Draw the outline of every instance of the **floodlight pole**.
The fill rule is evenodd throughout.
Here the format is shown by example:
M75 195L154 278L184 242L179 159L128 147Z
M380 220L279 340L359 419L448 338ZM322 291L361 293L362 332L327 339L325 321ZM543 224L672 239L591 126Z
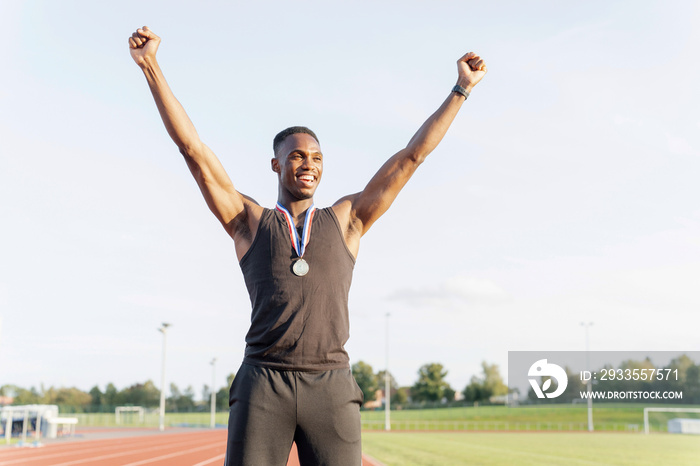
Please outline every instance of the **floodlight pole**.
M592 414L592 382L590 378L587 382L587 389L588 395L587 399L588 411L588 431L593 433L594 429ZM584 327L585 331L586 353L586 370L591 371L589 353L589 329L593 324L593 322L586 323L582 322L579 324Z
M213 430L215 427L215 421L216 399L216 391L214 387L215 383L215 364L218 358L213 358L210 363L212 367L212 374L211 397L211 415L210 426Z
M160 405L160 413L159 430L164 432L165 404L165 374L166 352L167 328L172 325L168 323L162 323L161 327L157 330L163 334L162 364L161 371L161 382Z
M29 410L25 409L23 414L24 414L23 418L22 439L21 443L23 444L27 442L26 441L28 426Z
M12 412L10 409L6 410L2 409L7 413L5 429L5 438L6 444L10 444L11 440L12 426L13 419Z
M390 384L389 361L389 321L390 313L386 313L386 334L385 343L386 347L385 382L384 398L385 400L385 431L391 431L390 416Z

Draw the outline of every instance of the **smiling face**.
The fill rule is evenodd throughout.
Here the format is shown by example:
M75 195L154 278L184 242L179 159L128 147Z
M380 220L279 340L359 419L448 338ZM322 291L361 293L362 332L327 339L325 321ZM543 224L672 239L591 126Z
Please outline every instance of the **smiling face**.
M323 156L318 142L311 135L304 133L296 133L288 136L283 140L271 162L272 168L278 175L280 196L281 200L294 201L312 198L320 181L323 170Z

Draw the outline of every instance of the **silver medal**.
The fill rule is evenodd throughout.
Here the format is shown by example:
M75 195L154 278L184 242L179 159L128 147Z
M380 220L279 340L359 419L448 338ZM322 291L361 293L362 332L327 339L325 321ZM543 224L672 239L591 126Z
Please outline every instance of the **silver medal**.
M299 259L293 263L292 269L294 274L301 277L307 274L309 270L309 266L308 263L303 259L301 258Z
M310 239L311 225L314 213L316 209L313 204L308 208L305 217L301 237L299 235L292 217L288 210L278 202L276 208L279 211L284 215L289 231L291 243L298 258L292 265L292 272L299 277L305 276L309 271L309 264L301 257L303 256L307 245Z

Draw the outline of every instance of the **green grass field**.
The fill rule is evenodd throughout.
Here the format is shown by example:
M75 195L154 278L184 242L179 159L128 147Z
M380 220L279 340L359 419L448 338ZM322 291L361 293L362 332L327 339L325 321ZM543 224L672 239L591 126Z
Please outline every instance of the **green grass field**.
M507 407L501 406L467 407L415 410L399 410L391 412L392 430L473 431L587 431L587 409L585 405L566 405L559 405ZM643 428L643 408L651 405L641 404L599 404L594 405L593 416L596 431L631 432L641 432ZM184 424L205 427L209 425L210 417L209 413L166 413L166 424L171 426ZM94 413L92 414L66 414L79 419L79 426L115 426L115 415L111 413ZM650 413L651 430L657 432L666 432L668 419L678 417L699 418L698 413ZM383 430L385 413L381 411L362 411L362 426L364 430ZM122 415L122 426L134 426L155 427L159 422L158 412L146 412L144 423L138 423L138 417L134 413ZM228 412L219 412L216 416L216 424L227 425Z
M700 436L688 435L655 434L651 435L618 433L463 433L426 432L422 433L392 432L363 432L363 451L388 466L469 465L508 466L578 465L687 466L700 464Z
M496 430L539 431L543 430L566 431L587 431L587 407L583 405L560 404L562 405L537 405L513 407L495 406L393 411L391 412L392 430ZM594 405L593 416L596 431L643 431L643 408L652 405L627 403L609 404L598 403ZM650 422L652 431L666 432L667 420L678 417L698 418L698 413L650 413ZM384 426L384 411L363 411L362 416L363 428L367 430L382 430ZM679 408L683 405L672 405Z

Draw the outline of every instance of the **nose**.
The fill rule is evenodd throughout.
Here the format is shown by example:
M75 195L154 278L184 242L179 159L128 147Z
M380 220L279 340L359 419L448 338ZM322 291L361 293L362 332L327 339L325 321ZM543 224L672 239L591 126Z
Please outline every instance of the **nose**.
M311 158L312 157L307 156L305 157L303 157L301 168L308 169L312 167L313 165Z

